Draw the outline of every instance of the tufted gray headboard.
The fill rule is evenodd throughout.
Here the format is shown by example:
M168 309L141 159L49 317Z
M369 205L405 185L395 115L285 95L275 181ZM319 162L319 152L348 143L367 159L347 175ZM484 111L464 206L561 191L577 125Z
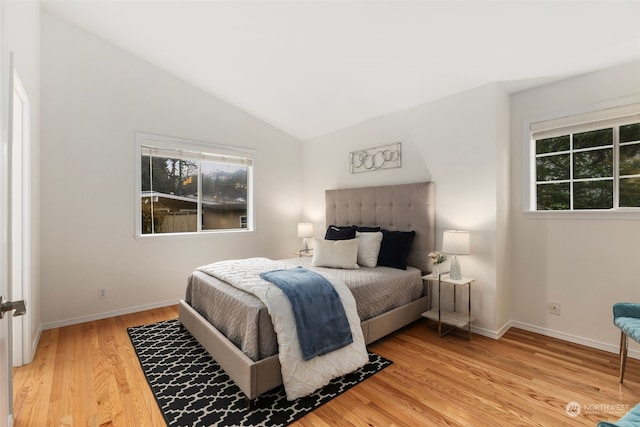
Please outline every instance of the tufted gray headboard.
M409 265L419 268L425 273L431 271L431 261L427 254L435 249L435 191L433 182L423 182L419 183L342 189L326 190L325 197L326 225L340 225L377 226L392 231L409 231L414 230L416 234L408 260Z

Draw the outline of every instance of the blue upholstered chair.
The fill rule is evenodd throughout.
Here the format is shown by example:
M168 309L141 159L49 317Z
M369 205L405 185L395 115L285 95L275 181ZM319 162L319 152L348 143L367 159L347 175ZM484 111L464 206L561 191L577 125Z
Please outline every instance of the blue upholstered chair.
M616 303L613 307L614 324L621 330L620 353L620 373L619 380L621 384L623 382L628 348L628 338L631 337L635 342L640 342L640 304L634 303Z
M597 425L597 427L638 427L640 424L640 404L635 406L626 414L619 420L615 422L600 421Z

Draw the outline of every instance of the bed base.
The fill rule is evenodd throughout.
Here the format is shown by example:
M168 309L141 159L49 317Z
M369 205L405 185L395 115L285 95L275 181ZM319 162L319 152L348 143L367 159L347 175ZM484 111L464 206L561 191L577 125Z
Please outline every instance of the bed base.
M181 323L211 355L220 365L246 396L251 406L258 396L282 384L281 368L278 356L274 355L258 361L253 361L240 350L187 303L183 300L179 300L179 319ZM367 345L421 318L421 313L428 311L428 295L426 291L424 296L407 304L368 320L361 323L364 337Z

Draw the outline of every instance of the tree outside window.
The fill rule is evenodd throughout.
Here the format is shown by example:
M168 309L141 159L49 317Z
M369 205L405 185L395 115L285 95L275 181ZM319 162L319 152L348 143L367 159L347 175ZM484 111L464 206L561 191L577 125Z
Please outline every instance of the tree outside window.
M640 208L640 123L629 123L590 130L576 129L565 134L556 135L535 140L535 175L536 207L537 211L552 210L608 210L620 208ZM584 125L587 129L594 126Z
M227 150L221 153L187 150L180 148L155 147L150 145L141 145L140 154L140 234L144 235L229 230L240 230L250 228L252 223L250 204L250 196L252 159L248 156L239 156L235 153L229 154Z

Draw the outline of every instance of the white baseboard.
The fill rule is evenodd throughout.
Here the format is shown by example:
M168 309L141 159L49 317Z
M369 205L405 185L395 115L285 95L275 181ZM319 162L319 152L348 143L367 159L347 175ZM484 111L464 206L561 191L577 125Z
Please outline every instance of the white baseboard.
M92 321L99 320L122 315L129 314L152 309L165 307L178 304L178 299L132 307L89 315L43 324L40 329L40 331L78 324Z
M476 334L480 335L497 340L502 336L500 335L499 335L497 331L493 331L486 329L478 327L472 326L472 332Z
M616 354L619 354L619 346L601 342L582 337L561 332L517 321L509 321L502 327L495 331L477 327L472 327L472 332L484 336L494 339L499 339L512 327L517 328L573 343L582 345ZM640 350L628 349L628 357L636 359L640 359Z
M499 329L495 331L482 328L478 327L472 326L472 332L489 338L496 339L500 339L508 330L511 326L509 322Z
M31 344L30 360L26 361L25 365L31 363L36 353L37 347L43 330L43 326L41 325L40 325L33 340Z
M601 350L616 354L619 354L619 346L601 342L582 337L569 334L520 322L514 321L509 321L509 327L513 327L551 337ZM628 352L628 357L636 359L640 359L640 351L629 349Z

